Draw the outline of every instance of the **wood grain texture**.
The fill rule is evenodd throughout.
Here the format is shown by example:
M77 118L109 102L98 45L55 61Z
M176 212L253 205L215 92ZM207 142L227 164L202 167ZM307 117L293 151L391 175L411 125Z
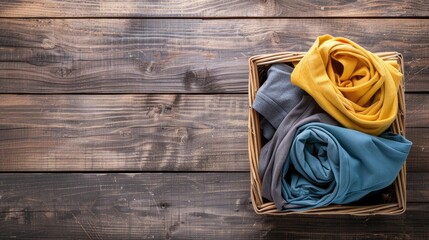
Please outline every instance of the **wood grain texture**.
M247 104L245 95L34 95L0 95L0 171L96 171L123 170L168 171L245 170L249 168L246 163L247 155ZM241 164L236 164L237 159Z
M174 0L152 1L148 0L140 1L133 0L119 1L104 1L99 0L91 1L69 1L41 0L37 1L25 0L1 0L0 17L194 17L203 18L208 17L212 18L223 17L399 17L428 16L429 4L425 0L413 1L408 0L392 1L383 0L333 1L322 0L316 1L302 1L294 0L290 1L282 0L252 1L236 0L224 2L213 0L200 0L196 1Z
M228 19L213 19L207 20L187 19L0 19L0 93L245 93L247 89L248 68L247 59L252 55L282 51L307 51L317 36L329 33L335 36L342 36L350 38L371 51L400 51L405 55L406 87L407 91L429 91L427 80L429 76L429 34L429 19L236 19L232 21Z
M342 216L298 216L268 217L256 215L253 211L249 198L249 173L185 173L67 174L61 174L0 174L0 237L24 239L32 238L55 239L66 237L72 239L249 239L276 239L280 237L322 239L332 239L332 232L337 238L352 239L389 239L393 238L419 239L428 238L427 217L429 210L429 203L409 203L407 212L399 216L382 216L364 217ZM415 197L424 197L428 202L427 183L428 177L424 174L410 174L410 179L408 199L413 202ZM426 193L414 196L415 191L421 191Z
M429 128L429 94L423 93L418 94L405 94L406 112L406 126L409 127L425 128ZM429 86L429 80L428 83Z
M245 95L229 95L43 95L0 95L0 161L0 171L54 171L77 170L81 171L136 170L180 170L187 171L210 170L223 171L248 170L247 149L247 100ZM416 129L411 127L408 131L408 138L415 143L409 158L410 170L420 170L425 165L429 170L429 162L425 161L429 155L427 133L429 128ZM419 103L427 101L426 95L416 94L407 94L408 109L412 109L408 119L420 119L414 127L428 126L428 121L424 111L413 111Z
M408 128L406 133L407 138L413 143L410 153L407 159L407 171L414 172L429 172L429 128Z
M407 176L407 201L410 202L416 202L425 203L429 202L429 175L427 174L427 170L424 172L414 173L408 173Z
M193 95L176 94L164 95L18 95L0 94L0 171L123 171L247 171L249 168L247 148L247 95L239 94ZM411 124L412 128L407 129L408 137L414 144L408 160L410 171L429 171L429 144L427 136L429 136L429 118L424 110L419 111L421 104L429 101L428 95L418 94L407 94L408 118L407 124Z
M75 1L69 0L0 0L0 239L330 239L334 236L343 239L429 239L429 88L429 2L424 0L358 0L354 1L336 0L264 0L260 1L172 0L90 0ZM399 216L301 216L271 217L255 215L250 200L250 182L247 146L247 92L248 74L247 59L252 55L282 51L307 51L318 35L327 34L350 38L370 51L397 51L405 54L406 110L407 137L414 143L407 161L407 212Z

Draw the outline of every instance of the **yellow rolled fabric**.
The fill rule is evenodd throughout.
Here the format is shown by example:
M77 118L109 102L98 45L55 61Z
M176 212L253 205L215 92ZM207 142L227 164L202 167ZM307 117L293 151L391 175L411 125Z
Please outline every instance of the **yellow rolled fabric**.
M317 38L315 42L308 52L296 66L291 75L291 81L312 96L322 108L339 122L346 127L374 135L379 135L389 127L394 120L397 112L398 105L397 92L402 76L398 69L398 63L390 61L385 61L347 38L335 38L329 35L324 35Z

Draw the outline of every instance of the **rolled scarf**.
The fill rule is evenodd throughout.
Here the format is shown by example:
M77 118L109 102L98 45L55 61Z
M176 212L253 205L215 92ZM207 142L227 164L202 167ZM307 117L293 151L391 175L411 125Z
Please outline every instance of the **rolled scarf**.
M397 92L402 76L398 69L398 63L390 61L385 61L348 39L344 38L335 38L329 35L319 36L307 53L296 66L291 76L292 83L298 86L310 94L323 109L343 125L348 128L354 129L368 134L379 135L387 129L395 119L398 103Z
M398 134L385 133L378 137L366 134L353 130L322 123L309 123L299 128L294 139L288 156L283 153L274 153L274 160L287 158L282 170L282 195L284 199L279 205L282 210L296 211L303 210L335 204L346 204L360 199L369 193L389 186L394 180L401 168L411 148L411 142Z

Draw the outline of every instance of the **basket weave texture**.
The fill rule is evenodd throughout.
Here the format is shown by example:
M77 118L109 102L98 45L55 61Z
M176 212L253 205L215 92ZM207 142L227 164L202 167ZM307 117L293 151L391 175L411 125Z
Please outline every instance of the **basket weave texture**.
M248 145L250 165L251 197L254 210L257 214L278 215L301 214L338 214L361 215L365 216L378 214L387 215L395 215L403 213L406 208L406 167L405 163L395 180L394 185L395 194L390 198L392 202L387 202L382 204L361 206L351 205L334 205L298 212L284 212L278 211L274 203L265 201L261 194L261 180L258 174L258 167L261 144L261 132L260 128L259 115L252 107L256 94L260 86L261 73L274 63L296 63L300 61L306 53L303 52L279 52L281 53L267 54L254 56L249 59L249 82L248 89L249 103L248 126ZM396 118L391 126L392 132L405 136L405 100L404 95L403 76L398 92L398 112ZM375 53L383 60L396 60L400 67L400 71L404 73L403 57L400 53L394 52Z

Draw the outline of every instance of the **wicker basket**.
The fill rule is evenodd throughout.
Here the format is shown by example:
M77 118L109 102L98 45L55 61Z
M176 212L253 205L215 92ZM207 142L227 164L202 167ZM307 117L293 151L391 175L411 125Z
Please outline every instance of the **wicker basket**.
M265 202L261 194L261 181L258 172L258 165L261 146L261 133L259 125L259 115L252 107L257 91L260 86L261 73L274 63L286 63L299 62L306 53L300 52L282 52L280 53L253 56L249 60L249 94L248 145L250 164L251 197L254 210L259 214L277 215L300 214L339 214L362 215L373 215L377 214L390 215L395 215L403 213L406 208L406 165L404 164L395 181L392 187L391 195L386 198L390 200L382 204L357 206L355 205L332 205L300 212L279 212L273 202ZM398 112L395 120L392 124L391 128L394 133L405 135L405 105L403 81L402 79L398 93ZM400 53L392 52L385 52L381 53L375 53L384 60L395 60L399 63L401 72L404 73L403 58Z

